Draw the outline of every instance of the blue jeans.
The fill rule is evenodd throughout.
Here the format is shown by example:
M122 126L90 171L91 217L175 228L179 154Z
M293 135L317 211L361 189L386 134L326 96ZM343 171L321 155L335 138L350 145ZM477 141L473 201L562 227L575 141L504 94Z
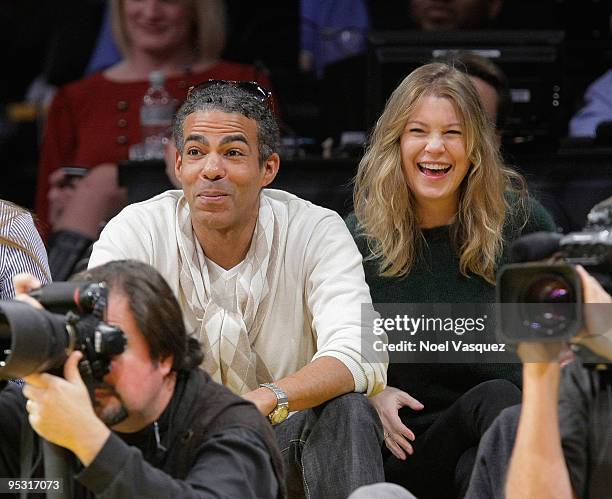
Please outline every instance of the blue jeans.
M362 394L350 393L331 400L320 406L297 413L275 428L277 440L284 459L287 490L290 498L298 497L330 499L346 499L352 491L361 486L384 481L384 476L381 449L383 434L382 425L377 413L366 397Z

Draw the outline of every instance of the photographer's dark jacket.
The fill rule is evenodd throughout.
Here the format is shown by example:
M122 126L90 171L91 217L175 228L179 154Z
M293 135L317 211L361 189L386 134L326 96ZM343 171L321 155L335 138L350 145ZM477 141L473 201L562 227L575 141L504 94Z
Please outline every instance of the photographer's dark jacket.
M158 443L154 424L134 434L121 434L113 432L91 465L76 474L75 497L150 498L271 498L284 497L281 459L271 427L252 404L233 394L226 388L212 381L207 374L198 369L179 375L172 401L157 422ZM0 393L0 477L20 477L20 430L25 423L25 400L16 386L11 386Z
M559 427L565 460L573 488L581 499L604 499L612 497L612 370L600 371L584 368L578 360L563 368L559 394Z
M579 358L562 368L559 387L558 424L564 458L573 490L579 499L610 499L612 495L612 370L602 371L583 365ZM521 405L505 409L489 429L481 442L466 499L496 499L504 496L506 480L520 419Z

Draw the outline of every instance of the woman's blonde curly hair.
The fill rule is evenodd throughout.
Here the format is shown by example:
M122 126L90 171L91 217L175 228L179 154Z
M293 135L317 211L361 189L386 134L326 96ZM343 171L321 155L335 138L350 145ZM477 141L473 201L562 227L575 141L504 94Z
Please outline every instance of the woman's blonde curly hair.
M496 266L503 249L503 225L509 209L525 212L525 183L523 177L503 164L496 138L494 126L487 117L476 90L467 75L445 63L431 63L420 67L405 78L392 94L370 137L366 151L359 165L354 186L354 207L360 230L367 239L371 254L369 259L379 259L379 273L384 276L404 276L410 272L425 242L417 217L417 204L413 193L409 190L403 171L400 150L400 140L408 120L424 96L447 98L452 102L461 122L470 167L461 185L458 211L451 229L452 237L460 259L460 272L465 275L475 274L494 284ZM507 191L516 191L516 196L506 196ZM513 199L513 206L509 207L509 199Z

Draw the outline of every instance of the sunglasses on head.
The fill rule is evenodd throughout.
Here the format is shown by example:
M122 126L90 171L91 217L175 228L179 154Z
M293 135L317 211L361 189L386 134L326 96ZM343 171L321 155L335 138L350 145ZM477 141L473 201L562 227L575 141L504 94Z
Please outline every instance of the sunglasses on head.
M253 81L243 81L223 80L209 79L208 81L202 82L190 87L187 93L187 98L195 91L201 91L217 85L225 85L238 88L246 92L273 110L272 93L258 83Z

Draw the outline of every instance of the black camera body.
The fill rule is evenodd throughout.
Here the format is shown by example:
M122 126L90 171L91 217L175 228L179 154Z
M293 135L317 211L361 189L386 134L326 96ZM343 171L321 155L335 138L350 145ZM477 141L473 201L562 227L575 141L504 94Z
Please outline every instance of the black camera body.
M588 215L587 224L582 231L561 235L553 233L537 233L528 235L516 240L511 249L511 259L516 262L525 262L507 265L501 268L497 276L497 334L500 339L508 343L529 342L569 341L579 333L583 325L584 307L581 280L573 265L581 265L599 281L606 290L612 291L612 198L608 198L593 207ZM558 261L548 264L537 262L553 255L558 254Z
M106 324L103 319L107 303L107 289L105 283L79 282L60 282L47 285L31 293L46 309L41 310L21 301L0 301L0 378L21 378L33 373L59 370L72 351L79 350L84 354L78 366L82 376L86 382L100 381L109 371L112 357L123 352L126 342L124 334L119 328Z

